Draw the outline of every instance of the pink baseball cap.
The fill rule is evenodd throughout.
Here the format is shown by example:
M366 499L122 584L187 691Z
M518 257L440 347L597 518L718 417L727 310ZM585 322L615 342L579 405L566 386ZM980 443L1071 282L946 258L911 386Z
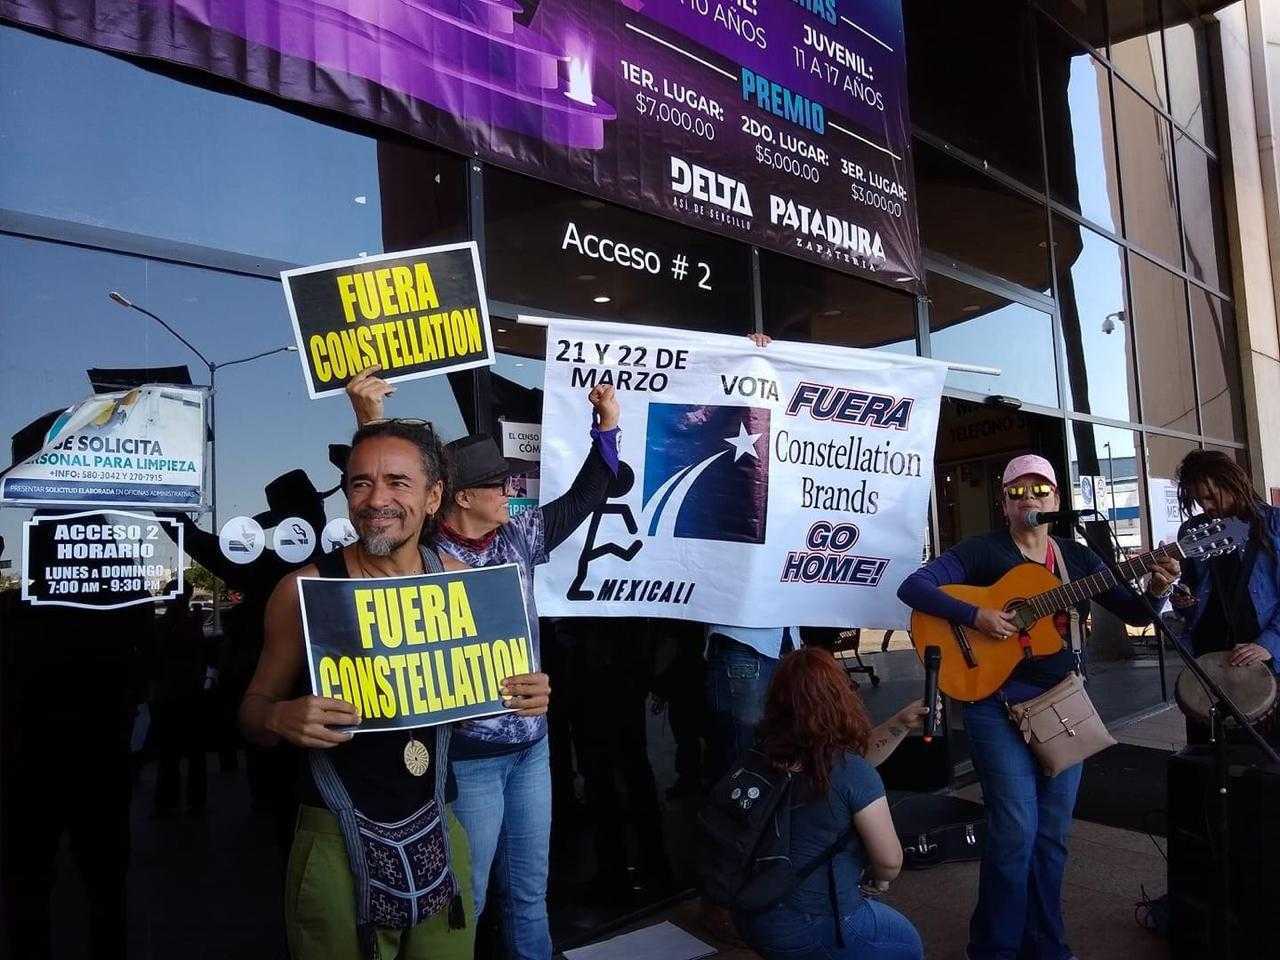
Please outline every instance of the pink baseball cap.
M1012 459L1004 470L1002 484L1006 485L1019 477L1029 475L1035 475L1043 477L1056 487L1057 483L1056 476L1053 466L1043 457L1033 454L1028 454Z

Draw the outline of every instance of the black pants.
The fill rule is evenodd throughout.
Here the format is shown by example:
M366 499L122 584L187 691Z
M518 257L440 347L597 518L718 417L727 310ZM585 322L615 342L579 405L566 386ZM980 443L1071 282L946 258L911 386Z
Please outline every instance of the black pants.
M49 687L8 691L19 702L6 705L17 708L7 714L17 728L6 732L4 861L0 865L8 943L0 945L0 956L40 960L51 957L51 901L57 853L64 833L69 835L70 852L89 898L89 939L94 960L126 957L126 882L129 854L129 737L132 712L123 670L117 679L105 669L85 670L83 677L66 676L55 697L48 697Z
M196 809L203 808L207 797L207 769L205 743L206 724L205 701L200 694L196 693L180 699L154 702L151 706L152 738L156 750L157 770L155 805L157 812L171 811L177 807L180 799L181 763L185 758L187 765L187 806Z
M640 632L621 628L618 622L582 620L574 623L576 635L570 656L573 740L585 786L586 799L595 827L595 847L598 877L607 884L624 884L630 860L627 825L634 831L641 869L651 878L664 883L670 875L656 783L647 752L646 716L648 691L652 672L651 646Z
M654 693L668 702L668 720L676 746L675 767L678 779L688 785L700 784L703 767L703 742L707 735L706 662L702 654L701 636L689 637L681 636L677 654L666 669L654 681Z

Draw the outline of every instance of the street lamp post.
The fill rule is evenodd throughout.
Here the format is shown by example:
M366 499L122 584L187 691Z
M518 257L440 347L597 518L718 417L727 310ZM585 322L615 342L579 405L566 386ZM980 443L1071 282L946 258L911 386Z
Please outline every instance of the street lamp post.
M1112 450L1110 442L1104 442L1103 446L1106 450L1108 462L1108 485L1111 502L1111 507L1110 514L1108 518L1113 534L1116 538L1117 543L1119 542L1116 524L1116 507L1114 474Z
M293 345L280 346L245 357L219 363L209 359L195 346L159 316L133 302L117 291L109 291L109 298L117 304L137 311L154 320L198 357L206 367L209 380L208 421L210 457L210 521L213 533L217 535L219 531L217 510L216 407L216 372L221 368L246 363L282 352L296 352L297 347ZM214 630L221 630L220 599L214 590L213 605Z

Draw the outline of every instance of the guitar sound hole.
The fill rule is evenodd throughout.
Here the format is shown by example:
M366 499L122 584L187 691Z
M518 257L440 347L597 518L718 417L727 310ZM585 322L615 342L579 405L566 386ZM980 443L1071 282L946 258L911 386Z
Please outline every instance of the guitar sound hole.
M1028 629L1034 621L1030 608L1021 600L1015 600L1006 605L1004 610L1013 616L1019 629L1024 631Z

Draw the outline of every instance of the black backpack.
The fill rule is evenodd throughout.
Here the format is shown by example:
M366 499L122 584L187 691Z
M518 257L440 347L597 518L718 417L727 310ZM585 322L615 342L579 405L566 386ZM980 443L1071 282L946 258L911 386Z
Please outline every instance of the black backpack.
M749 913L764 911L782 900L822 864L827 863L849 842L852 828L843 832L829 849L798 871L791 858L791 813L796 779L793 774L777 770L764 754L752 748L726 776L715 784L699 817L701 848L697 862L702 895L714 905Z

